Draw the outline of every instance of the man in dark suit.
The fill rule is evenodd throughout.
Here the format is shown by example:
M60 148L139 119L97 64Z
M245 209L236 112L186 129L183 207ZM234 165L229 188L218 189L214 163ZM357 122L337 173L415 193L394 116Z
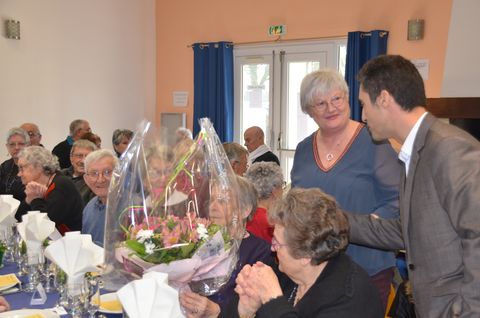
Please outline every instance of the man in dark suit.
M67 168L71 166L70 156L73 143L78 140L86 133L91 131L90 125L88 121L82 119L78 119L71 122L69 127L70 133L65 140L59 143L53 148L52 153L58 157L60 168L63 169Z
M368 125L373 138L377 140L392 138L403 144L398 157L405 165L405 172L400 185L400 219L390 220L355 214L348 214L351 227L351 242L387 249L405 249L409 276L412 286L416 311L418 317L480 317L480 143L464 131L439 120L425 111L426 100L423 80L412 63L400 56L380 56L366 63L359 72L360 90L359 97L363 106L363 119Z
M280 166L280 162L278 158L270 149L264 142L264 132L259 126L253 126L249 128L244 132L245 147L249 150L249 165L258 162L275 162Z

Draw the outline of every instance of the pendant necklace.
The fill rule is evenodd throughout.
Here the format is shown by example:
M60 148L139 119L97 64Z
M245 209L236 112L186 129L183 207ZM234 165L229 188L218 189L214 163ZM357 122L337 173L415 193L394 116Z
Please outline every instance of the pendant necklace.
M326 160L329 162L331 162L335 157L333 153L331 152L330 152L326 154ZM336 150L340 145L341 141L337 143L333 149Z

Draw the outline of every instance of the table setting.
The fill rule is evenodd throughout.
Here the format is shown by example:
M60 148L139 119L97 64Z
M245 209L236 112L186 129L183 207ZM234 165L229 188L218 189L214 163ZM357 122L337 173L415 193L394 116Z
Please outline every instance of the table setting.
M240 244L245 234L245 226L236 177L211 122L205 118L200 121L201 131L190 147L173 148L161 143L161 139L145 122L141 124L120 163L112 173L106 206L104 248L93 243L91 235L78 232L68 232L61 236L45 212L31 211L22 216L22 222L16 224L13 217L19 205L11 197L0 198L0 241L4 242L5 258L0 273L0 294L10 303L10 311L0 313L0 318L54 318L61 317L84 318L184 318L187 313L180 305L179 292L190 291L204 297L216 294L229 281L237 263Z
M0 225L0 232L2 243L5 247L0 268L0 295L4 297L10 305L10 311L0 313L0 318L6 317L15 318L96 317L107 318L118 318L123 316L123 310L116 293L112 293L102 289L102 281L98 271L103 262L103 249L92 242L90 235L84 235L77 232L70 232L65 236L53 241L48 237L55 233L55 224L48 219L47 215L38 211L32 211L23 216L22 222L17 224L9 218L15 214L17 205L9 198L0 198Z

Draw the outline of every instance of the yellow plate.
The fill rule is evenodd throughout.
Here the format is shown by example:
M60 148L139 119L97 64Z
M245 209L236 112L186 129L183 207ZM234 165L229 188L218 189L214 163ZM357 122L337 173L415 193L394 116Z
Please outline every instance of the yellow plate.
M0 276L0 291L8 289L14 286L20 282L15 274L11 273L13 274L1 275Z
M0 318L60 318L60 316L52 311L50 310L28 309L24 309L20 310L15 310L2 313L0 313Z
M108 294L104 294L100 296L100 306L99 311L105 313L118 314L122 313L122 306L118 298L116 293L110 293Z

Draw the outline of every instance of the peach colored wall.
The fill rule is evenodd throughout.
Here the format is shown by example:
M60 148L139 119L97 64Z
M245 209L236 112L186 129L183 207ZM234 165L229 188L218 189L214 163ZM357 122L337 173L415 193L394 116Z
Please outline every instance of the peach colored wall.
M205 42L226 40L236 42L265 41L271 40L267 34L268 26L274 24L287 24L287 34L284 39L297 39L317 37L346 36L349 31L383 29L390 31L388 47L388 54L400 54L410 59L425 58L430 59L430 71L426 86L428 97L440 97L443 74L452 0L404 0L400 1L388 0L302 0L298 1L286 0L245 0L241 1L219 0L191 1L157 1L156 13L157 26L157 121L161 112L171 112L186 111L188 127L192 127L193 107L193 51L186 46L195 42ZM425 38L420 41L406 41L407 21L413 18L425 18ZM190 93L188 107L184 109L172 107L172 93L176 90L186 90Z

